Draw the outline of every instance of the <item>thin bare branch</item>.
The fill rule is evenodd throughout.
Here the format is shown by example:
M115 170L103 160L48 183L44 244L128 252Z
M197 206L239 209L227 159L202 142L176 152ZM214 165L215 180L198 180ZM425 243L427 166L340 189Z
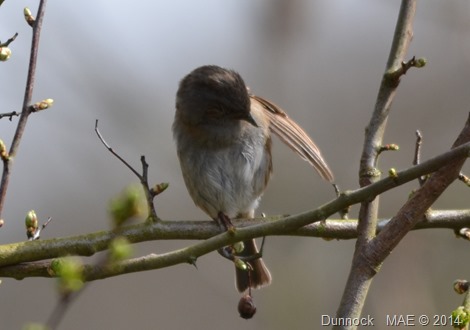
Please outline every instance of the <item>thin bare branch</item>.
M5 42L4 43L0 43L0 47L8 47L10 43L14 41L18 35L18 33L15 33L14 35Z
M127 167L133 173L138 177L143 187L146 198L149 214L149 218L153 221L159 220L153 202L153 200L156 194L152 191L154 190L149 187L148 178L148 169L149 165L146 161L145 156L141 156L142 170L142 175L136 170L123 158L105 141L98 128L98 119L96 119L95 124L95 131L99 139L107 149Z
M20 113L19 113L15 111L11 111L13 112L4 113L0 114L0 119L6 117L8 117L11 122L13 120L11 119L15 116L20 116Z
M116 152L114 150L104 139L100 132L98 128L98 119L96 119L95 124L95 131L99 139L108 150L110 152L117 158L130 170L140 179L138 180L142 180L142 178L141 174L134 169L129 163Z
M23 134L25 130L28 118L31 112L29 105L31 103L34 86L36 68L39 46L39 42L47 0L40 0L36 21L33 27L33 32L30 56L29 65L23 103L21 115L15 132L9 152L9 158L3 161L3 171L0 183L0 218L2 213L12 168L12 159L16 156Z

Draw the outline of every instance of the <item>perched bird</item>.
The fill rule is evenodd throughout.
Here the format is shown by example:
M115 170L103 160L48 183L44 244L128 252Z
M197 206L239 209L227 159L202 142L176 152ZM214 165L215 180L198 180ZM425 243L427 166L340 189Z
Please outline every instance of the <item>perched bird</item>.
M252 218L272 173L271 132L277 135L283 142L314 167L323 179L333 182L333 175L317 147L300 126L290 119L284 111L270 101L250 93L240 75L235 71L212 65L198 67L181 80L176 96L176 109L173 127L173 133L182 172L187 189L195 204L219 224L230 225L230 218ZM271 283L271 275L261 258L248 261L251 270L247 271L236 268L236 285L238 290L243 293L248 287L257 288ZM244 241L244 249L239 256L254 256L258 251L254 240Z

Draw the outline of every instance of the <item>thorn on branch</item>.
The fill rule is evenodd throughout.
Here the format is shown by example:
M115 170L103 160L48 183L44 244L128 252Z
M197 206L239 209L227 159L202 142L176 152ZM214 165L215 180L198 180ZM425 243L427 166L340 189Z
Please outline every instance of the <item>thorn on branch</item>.
M188 262L191 266L192 265L197 269L198 269L197 265L196 261L197 263L197 257L193 256L191 256L188 258Z

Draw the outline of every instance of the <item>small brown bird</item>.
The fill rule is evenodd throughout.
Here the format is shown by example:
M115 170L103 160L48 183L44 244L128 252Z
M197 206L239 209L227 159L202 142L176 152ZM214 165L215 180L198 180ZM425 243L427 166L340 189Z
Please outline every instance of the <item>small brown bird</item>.
M198 67L181 80L176 97L176 111L173 126L173 131L182 172L187 189L196 205L218 223L227 225L234 218L252 218L272 173L271 140L271 132L275 133L282 141L316 169L321 177L329 182L333 182L333 175L317 147L300 126L290 119L284 111L271 102L258 96L250 94L241 76L235 71L212 65ZM251 270L247 271L236 268L236 287L242 293L249 287L256 288L270 284L272 276L260 257L250 262ZM252 256L258 252L254 239L244 242L244 249L239 256Z

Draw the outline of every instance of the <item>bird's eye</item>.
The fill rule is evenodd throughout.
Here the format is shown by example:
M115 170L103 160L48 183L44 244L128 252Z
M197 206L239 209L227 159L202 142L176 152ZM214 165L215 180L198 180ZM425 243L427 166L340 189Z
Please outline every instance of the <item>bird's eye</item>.
M206 110L206 115L209 117L215 118L219 118L223 116L225 112L223 108L219 107L211 107Z

